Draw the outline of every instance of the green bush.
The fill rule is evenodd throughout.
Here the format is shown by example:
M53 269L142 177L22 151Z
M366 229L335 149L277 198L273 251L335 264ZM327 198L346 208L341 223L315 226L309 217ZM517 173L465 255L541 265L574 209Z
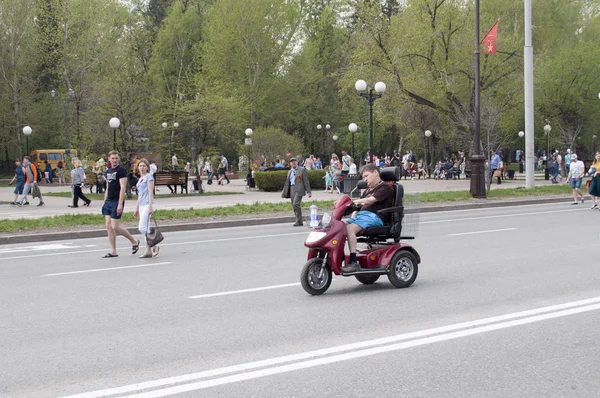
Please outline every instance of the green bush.
M312 190L319 189L324 189L325 187L325 181L324 177L325 175L325 171L323 170L309 170L308 172L310 184Z
M280 171L275 171L255 172L254 176L256 185L261 191L272 192L282 191L287 176L288 170L282 170ZM309 170L308 173L310 185L312 190L319 189L324 189L325 185L324 174L325 176L325 171L321 170Z
M284 183L287 176L288 170L283 170L279 171L254 172L255 183L260 190L268 192L282 191Z

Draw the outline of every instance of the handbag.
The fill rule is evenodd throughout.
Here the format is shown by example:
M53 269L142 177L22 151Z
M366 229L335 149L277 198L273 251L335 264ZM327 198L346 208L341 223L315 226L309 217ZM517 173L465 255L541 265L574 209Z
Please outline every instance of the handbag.
M501 177L501 171L499 170L495 170L493 174L494 177Z
M153 247L164 240L164 236L163 235L158 228L158 226L156 220L151 215L149 218L154 220L155 226L156 227L150 227L150 232L147 232L146 236L146 240L147 244L149 247Z

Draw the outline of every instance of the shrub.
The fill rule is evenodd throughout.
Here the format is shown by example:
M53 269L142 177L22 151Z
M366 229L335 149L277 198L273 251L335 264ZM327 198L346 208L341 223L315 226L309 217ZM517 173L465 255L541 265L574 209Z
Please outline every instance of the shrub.
M312 190L319 189L324 189L325 187L325 181L324 177L325 175L325 171L323 170L309 170L308 172L310 184Z
M288 170L281 170L279 171L273 171L255 172L254 176L256 185L260 190L268 192L272 192L281 191L283 188L285 180L287 176Z
M268 192L276 192L282 190L287 176L288 170L279 170L273 171L255 172L255 180L256 184L260 190ZM324 177L325 173L323 170L309 170L308 173L310 186L312 190L319 189L324 189L325 185Z

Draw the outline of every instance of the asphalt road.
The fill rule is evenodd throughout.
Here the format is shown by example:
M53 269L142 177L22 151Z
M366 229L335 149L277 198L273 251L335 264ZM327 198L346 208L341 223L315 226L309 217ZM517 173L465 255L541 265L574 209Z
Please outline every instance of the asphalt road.
M143 260L131 255L124 239L119 238L119 258L105 260L106 239L95 239L1 246L0 256L0 397L60 397L78 394L82 397L136 396L231 397L600 397L600 351L598 327L600 320L600 270L598 258L600 211L591 211L587 205L558 204L421 214L419 237L414 243L423 260L416 283L408 289L394 289L384 277L372 286L361 285L353 278L337 277L326 295L309 297L299 285L299 274L306 257L303 241L308 231L285 225L262 226L167 234L159 258Z

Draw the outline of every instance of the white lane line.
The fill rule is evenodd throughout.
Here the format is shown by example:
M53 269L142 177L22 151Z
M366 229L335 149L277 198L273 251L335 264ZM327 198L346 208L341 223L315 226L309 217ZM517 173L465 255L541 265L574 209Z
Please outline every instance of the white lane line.
M483 234L488 233L501 232L517 230L517 228L507 228L503 229L487 230L479 231L467 232L461 233L449 234L446 236L462 236L466 235Z
M96 247L96 245L85 245L79 246L72 243L53 243L49 244L36 245L24 246L20 246L8 248L4 248L0 249L0 254L9 253L27 252L34 251L58 250L71 249L76 249L82 247Z
M562 317L593 311L600 309L600 304L588 306L542 315L521 319L460 331L384 346L346 353L328 357L310 360L244 373L162 389L128 396L132 398L154 398L167 396L249 380L330 364L406 349L485 333Z
M72 395L64 398L95 398L106 397L187 382L239 372L283 364L288 362L299 361L350 351L385 345L407 340L424 338L429 336L446 334L464 329L477 328L487 325L516 320L521 318L526 320L542 314L555 313L559 311L575 308L585 308L590 305L600 305L600 296L592 298L571 302L512 313L471 321L429 329L338 346L251 362L219 368L194 373L171 377L106 389Z
M164 265L173 264L170 262L164 262L160 263L153 263L136 265L128 266L115 267L105 268L86 270L76 271L57 273L45 274L40 277L49 277L67 275L87 273L117 270L135 268L148 267L160 265Z
M464 221L483 220L488 219L492 219L512 217L530 216L550 214L569 212L578 211L578 209L572 208L574 209L568 209L548 211L532 212L524 213L504 214L484 216L470 217L458 218L441 220L425 221L420 221L420 224L429 224L450 223ZM435 213L429 213L432 214L437 214Z
M211 239L207 240L191 241L182 241L170 243L161 243L160 247L173 246L208 243L223 242L246 240L260 239L299 235L308 235L309 231L307 229L305 232L301 232L282 234L278 234L246 236L233 238ZM68 252L50 253L32 255L7 257L0 257L0 261L19 259L43 257L56 256L60 256L72 254L90 253L106 251L108 249L98 249L94 250L85 250ZM127 250L131 247L121 247L117 250Z
M288 287L299 286L301 283L288 283L290 284L285 284L268 286L256 288L243 289L243 290L230 291L215 293L200 295L190 296L187 298L194 299L200 299L214 297L230 295L261 291L268 290L284 288Z

